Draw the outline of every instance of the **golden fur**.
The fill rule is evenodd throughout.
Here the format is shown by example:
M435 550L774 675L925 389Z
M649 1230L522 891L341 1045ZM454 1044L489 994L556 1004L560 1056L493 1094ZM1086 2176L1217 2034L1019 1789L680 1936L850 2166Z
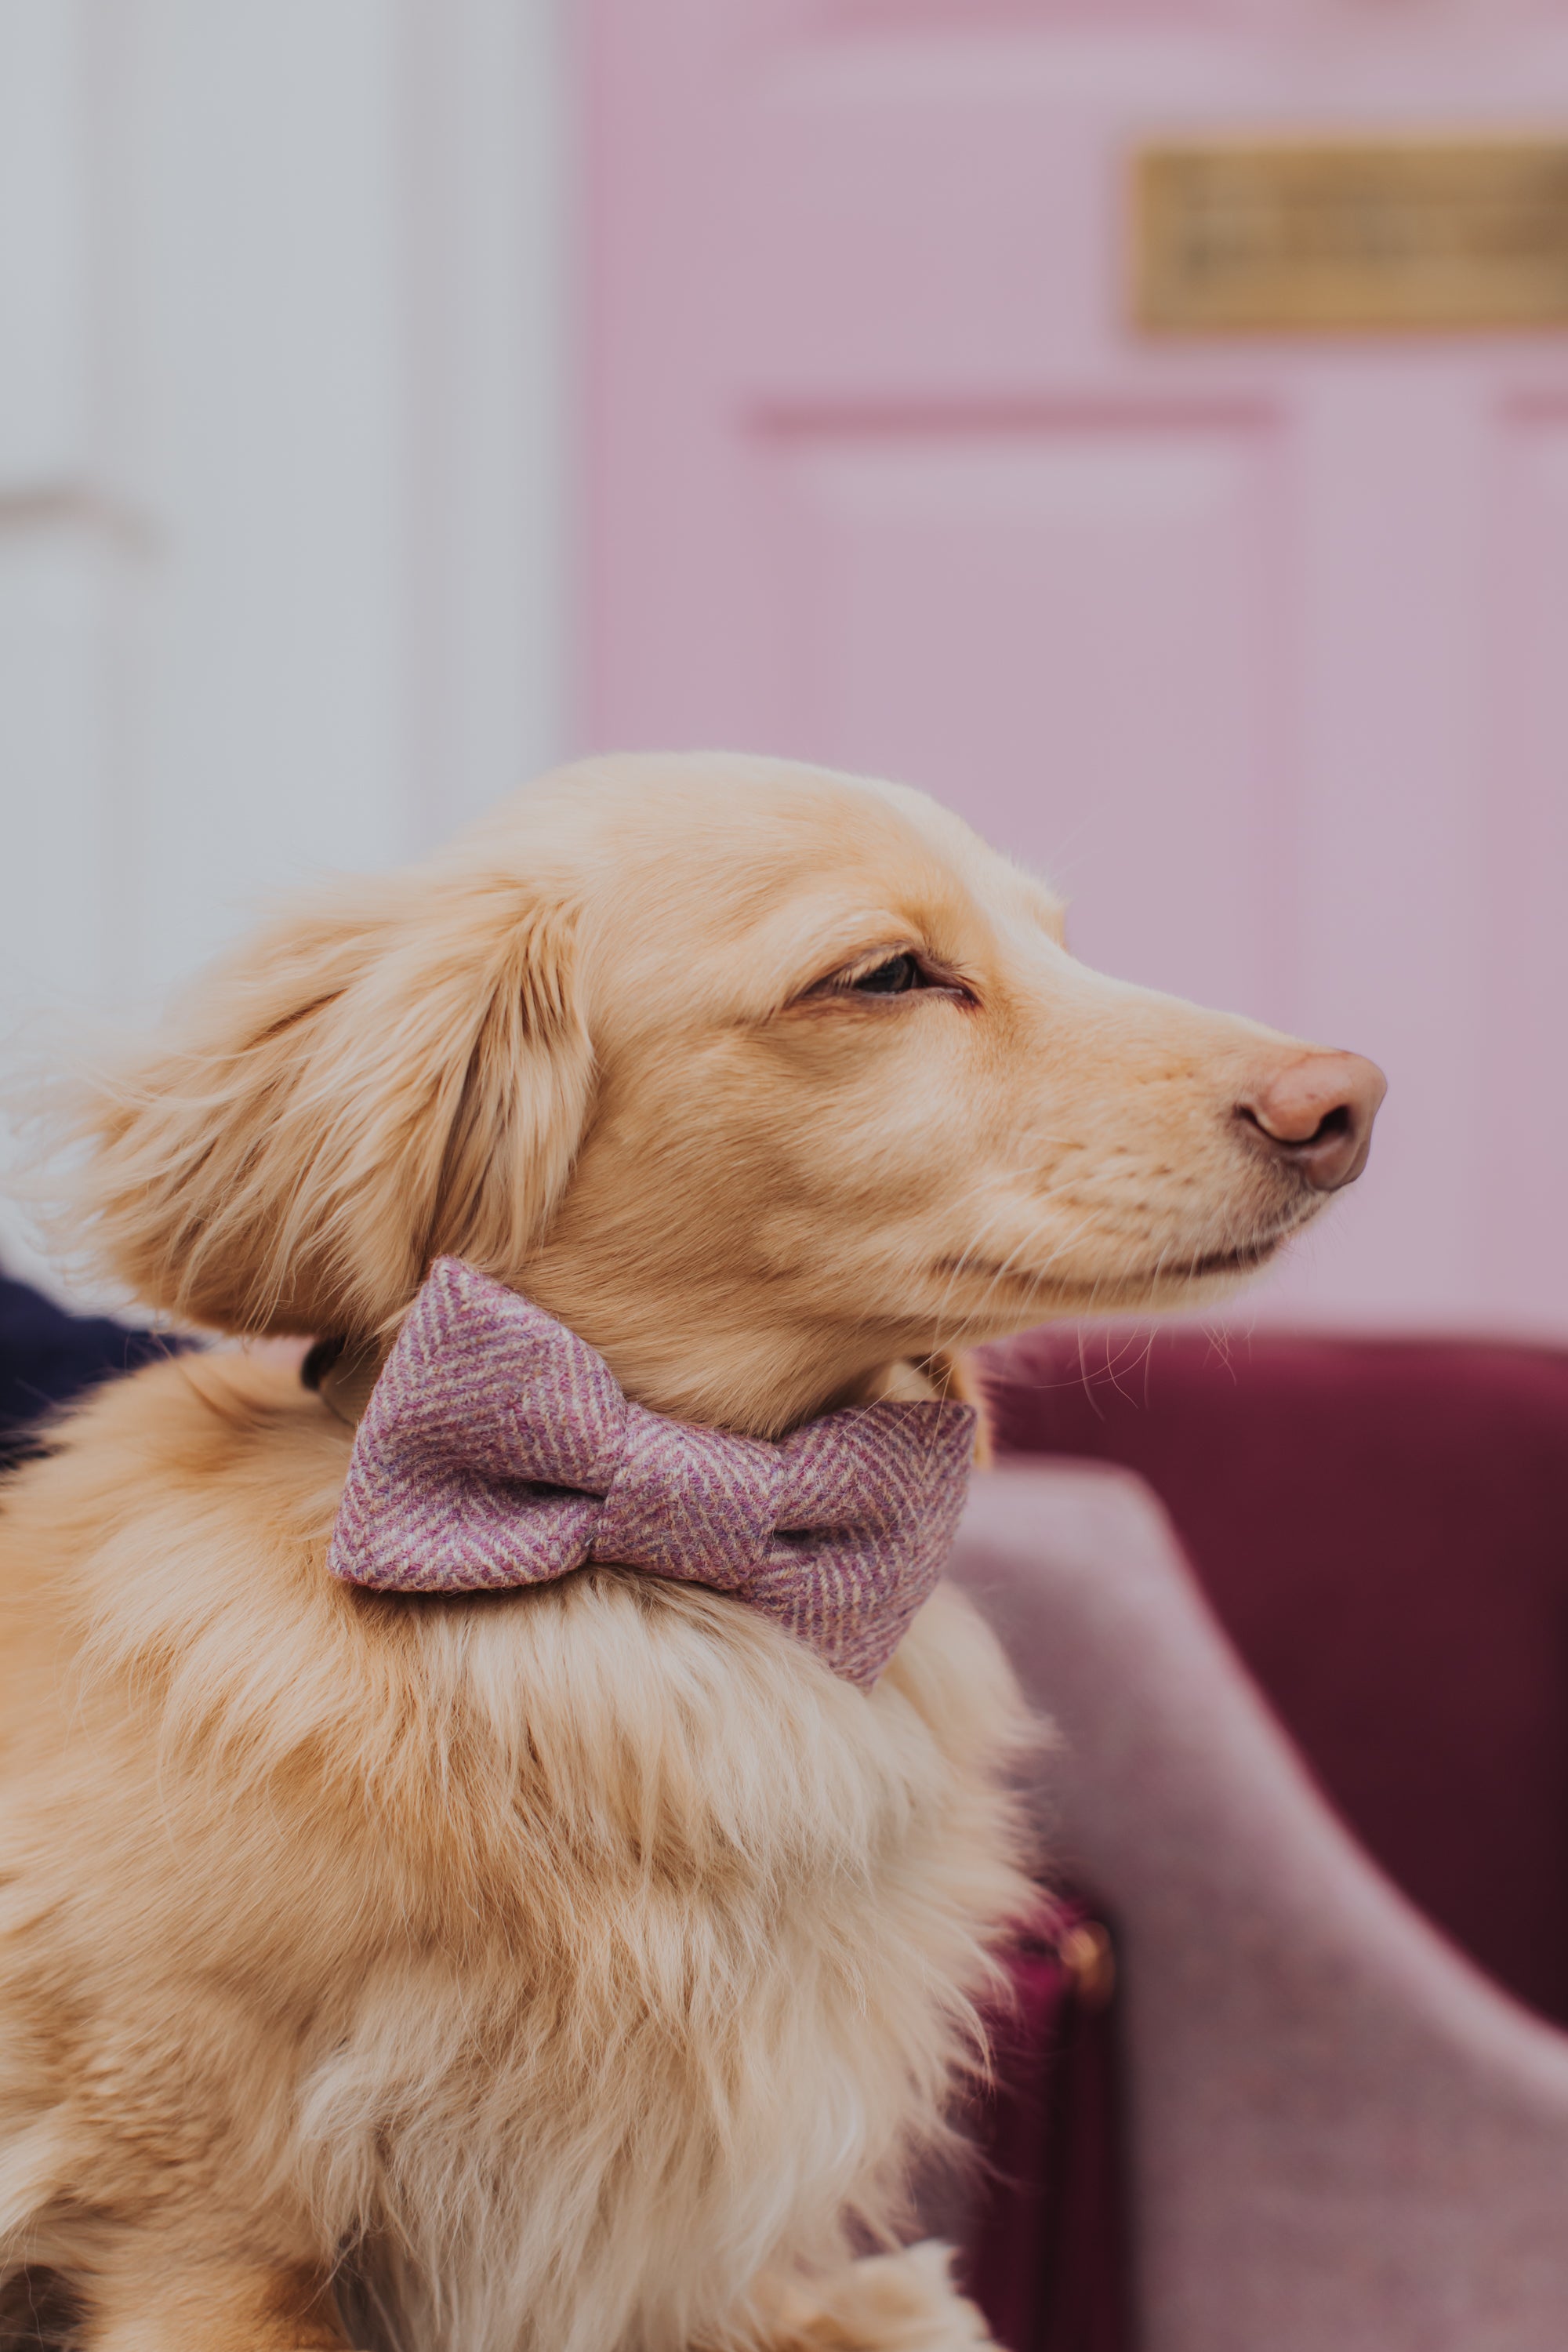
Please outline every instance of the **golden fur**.
M673 2352L752 2346L942 2352L984 2339L934 2249L852 2258L897 2237L911 2165L936 2142L1002 1937L1030 1900L1010 1769L1033 1735L997 1644L960 1596L938 1592L869 1697L732 1599L602 1569L516 1595L408 1601L339 1587L322 1566L352 1435L298 1379L297 1349L187 1356L111 1385L66 1419L1 1508L0 2239L5 2263L65 2277L94 2352L259 2352L352 2343L456 2352ZM437 1252L465 1256L572 1324L648 1405L768 1434L818 1409L949 1377L945 1351L1067 1311L1159 1303L1246 1268L1316 1204L1228 1116L1248 1073L1300 1049L1258 1028L1098 978L1065 953L1056 902L919 795L776 763L710 759L592 762L534 788L423 871L354 884L290 912L195 993L173 1035L91 1097L79 1212L104 1262L156 1307L228 1334L390 1334ZM853 980L903 950L938 984L895 996L860 993Z

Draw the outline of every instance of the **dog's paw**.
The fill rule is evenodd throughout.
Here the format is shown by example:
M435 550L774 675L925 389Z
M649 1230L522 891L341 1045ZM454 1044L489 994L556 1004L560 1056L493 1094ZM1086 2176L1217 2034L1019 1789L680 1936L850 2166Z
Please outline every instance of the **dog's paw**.
M865 2258L818 2285L787 2290L767 2338L768 2352L969 2352L994 2343L978 2309L957 2292L951 2279L952 2250L930 2240L894 2255Z

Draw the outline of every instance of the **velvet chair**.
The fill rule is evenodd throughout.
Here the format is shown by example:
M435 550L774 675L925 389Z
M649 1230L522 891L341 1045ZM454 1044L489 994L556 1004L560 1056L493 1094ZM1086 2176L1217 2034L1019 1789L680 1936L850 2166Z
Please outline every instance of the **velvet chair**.
M981 1486L966 1525L958 1571L983 1594L1064 1742L1046 1778L1058 1861L1114 1922L1119 1947L1121 2215L1106 2151L1107 2095L1083 2051L1107 2031L1051 1995L1052 2032L1030 2040L1028 1956L988 2129L993 2172L972 2231L972 2277L1013 2351L1298 2352L1556 2352L1568 2339L1568 2038L1557 2030L1568 1996L1568 1358L1528 1348L1261 1339L1223 1353L1206 1339L1168 1333L1152 1349L1055 1333L996 1354L991 1382L1005 1468ZM1126 1471L1134 1468L1165 1496L1168 1518Z

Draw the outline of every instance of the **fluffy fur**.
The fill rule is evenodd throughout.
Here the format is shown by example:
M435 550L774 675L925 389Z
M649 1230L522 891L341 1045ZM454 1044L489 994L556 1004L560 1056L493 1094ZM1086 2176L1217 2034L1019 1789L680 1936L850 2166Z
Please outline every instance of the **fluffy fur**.
M747 2346L946 2352L984 2339L934 2248L895 2253L911 2167L937 2143L1006 1930L1031 1901L1010 1769L1033 1734L996 1643L959 1596L938 1593L869 1697L733 1600L605 1568L516 1595L408 1601L344 1590L322 1568L352 1435L298 1381L298 1349L273 1345L180 1359L112 1385L65 1421L0 1508L0 2234L11 2273L63 2279L94 2352L275 2352L348 2343L459 2352L735 2352ZM602 1349L627 1391L657 1408L769 1434L823 1407L952 1377L947 1349L1088 1305L1154 1304L1254 1264L1317 1202L1231 1116L1248 1075L1302 1050L1263 1031L1087 974L1064 951L1056 902L919 796L778 763L600 761L536 787L425 872L357 885L289 912L201 989L171 1034L88 1100L80 1215L108 1265L167 1313L231 1335L388 1335L443 1250L520 1286ZM914 953L928 985L891 996L854 982L894 954Z

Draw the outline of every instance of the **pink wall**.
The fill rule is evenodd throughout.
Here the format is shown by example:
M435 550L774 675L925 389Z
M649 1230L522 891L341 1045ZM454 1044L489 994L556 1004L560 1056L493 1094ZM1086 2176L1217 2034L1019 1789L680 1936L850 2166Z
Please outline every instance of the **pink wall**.
M1079 951L1110 969L1376 1055L1393 1081L1372 1172L1261 1302L1265 1313L1363 1323L1568 1328L1568 1095L1561 1035L1568 964L1568 346L1561 336L1148 343L1127 324L1125 158L1141 139L1184 128L1497 126L1568 115L1568 5L1355 8L1324 0L1100 6L996 0L591 0L586 62L590 260L586 738L595 744L740 743L896 774L928 786L1070 891Z

